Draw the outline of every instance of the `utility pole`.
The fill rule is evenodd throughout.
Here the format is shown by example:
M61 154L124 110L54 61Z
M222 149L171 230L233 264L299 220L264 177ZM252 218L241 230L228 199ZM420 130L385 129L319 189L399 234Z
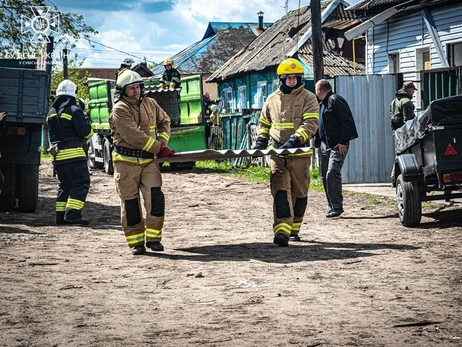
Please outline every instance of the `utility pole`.
M68 55L68 51L65 47L63 50L63 79L68 79L68 58L67 53Z
M313 61L314 79L315 83L324 77L323 54L323 40L321 24L321 11L320 0L311 0L311 12L312 34L312 39Z

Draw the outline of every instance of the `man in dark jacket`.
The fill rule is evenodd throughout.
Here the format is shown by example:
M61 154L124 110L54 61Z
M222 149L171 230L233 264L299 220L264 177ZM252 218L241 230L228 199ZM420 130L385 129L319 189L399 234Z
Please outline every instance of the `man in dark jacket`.
M405 122L411 119L415 118L414 107L412 100L414 94L417 89L412 81L408 81L403 84L403 88L396 91L395 95L395 99L391 102L390 107L390 117L391 127L393 131L400 127L404 125Z
M59 186L56 203L56 225L66 224L87 225L88 221L82 218L81 212L84 207L90 184L90 177L87 162L87 158L83 146L84 139L89 139L93 134L91 126L76 101L77 93L77 86L71 80L64 80L59 85L56 92L56 98L47 116L47 123L51 146L49 152L53 157L54 166L59 180Z
M335 217L339 216L344 212L343 207L342 184L341 171L349 146L349 141L358 137L354 120L350 109L345 99L338 95L333 93L329 81L322 79L316 83L316 94L321 101L320 108L319 127L316 135L315 146L321 148L321 173L324 187L329 207L326 217Z

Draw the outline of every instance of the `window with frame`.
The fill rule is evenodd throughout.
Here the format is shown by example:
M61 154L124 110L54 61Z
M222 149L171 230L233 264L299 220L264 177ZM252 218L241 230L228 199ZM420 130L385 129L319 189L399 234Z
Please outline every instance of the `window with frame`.
M222 94L224 98L224 103L226 112L231 113L234 111L234 103L232 93L232 88L230 87L223 89Z
M399 71L399 53L388 54L389 68L389 73L398 73Z
M247 100L246 89L246 85L242 85L238 87L238 88L237 107L236 112L243 112L241 111L245 108L247 108Z
M259 81L257 84L257 90L256 99L255 108L262 108L265 101L267 97L267 82L265 81Z
M431 70L431 55L429 47L422 47L424 48L417 49L415 57L416 57L416 67L417 71L427 70ZM422 90L419 79L419 74L415 74L413 81L419 91L414 93L413 101L414 101L416 106L416 110L421 110L423 106L422 94L419 92Z
M447 47L447 52L449 64L451 66L462 66L462 42L458 42L456 43L448 44Z
M275 92L277 90L278 86L278 79L273 79L272 84L272 92Z

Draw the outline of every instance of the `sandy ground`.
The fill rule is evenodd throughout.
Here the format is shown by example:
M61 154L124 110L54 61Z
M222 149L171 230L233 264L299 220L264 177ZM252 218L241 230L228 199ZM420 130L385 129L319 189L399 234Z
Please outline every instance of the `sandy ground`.
M52 177L49 163L41 164L40 199L37 213L0 212L0 346L363 346L462 346L462 207L426 203L421 226L407 229L400 224L392 198L353 193L345 193L345 213L339 218L327 220L325 198L322 192L310 191L309 204L301 234L303 240L283 249L272 244L272 201L267 184L258 184L220 175L189 172L163 173L167 209L163 243L166 251L136 257L131 255L120 225L119 203L112 178L100 172L93 172L91 188L84 214L91 222L90 227L55 227L54 222L54 198L58 180Z

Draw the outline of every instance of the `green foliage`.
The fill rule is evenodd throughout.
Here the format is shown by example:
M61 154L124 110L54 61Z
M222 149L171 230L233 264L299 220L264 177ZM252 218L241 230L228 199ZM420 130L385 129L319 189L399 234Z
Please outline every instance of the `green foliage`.
M269 182L270 169L266 167L252 165L245 169L241 168L237 168L232 166L229 161L225 160L221 161L200 161L196 162L195 170L202 172L209 173L216 173L230 175L236 177L253 181L262 182Z
M55 40L55 46L62 44L67 44L73 47L74 42L82 38L89 38L91 34L97 34L96 30L86 24L82 15L70 12L65 13L60 11L52 2L43 0L33 0L32 2L28 0L2 0L0 4L0 21L2 29L0 32L0 57L14 59L27 59L27 57L22 58L18 55L30 54L31 55L37 55L43 49L43 40L39 40L35 36L23 33L23 21L28 18L32 19L36 17L33 7L37 6L46 8L46 18L54 20L59 24L59 31L56 33L48 33L53 35Z
M91 77L89 71L82 72L82 70L78 70L84 62L84 60L78 61L77 54L74 54L72 58L68 59L68 79L76 84L78 93L78 97L85 100L89 100L88 87L84 84L89 77ZM53 72L52 76L51 85L52 100L54 100L56 90L59 84L63 79L62 61L58 61L53 64Z
M319 167L313 167L310 172L310 189L313 189L321 191L324 189L322 181L322 179Z

